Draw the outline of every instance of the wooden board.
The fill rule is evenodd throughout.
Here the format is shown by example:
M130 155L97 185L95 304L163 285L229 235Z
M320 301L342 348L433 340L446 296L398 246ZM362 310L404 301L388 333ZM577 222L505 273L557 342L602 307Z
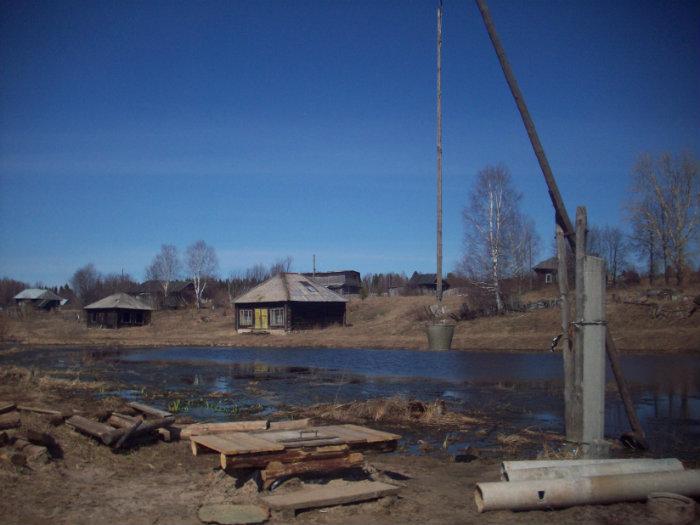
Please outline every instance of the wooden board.
M308 428L310 423L310 419L307 418L303 419L293 420L289 420L274 422L269 422L269 430L293 430L304 429Z
M0 402L0 414L13 411L16 407L15 403L12 403Z
M268 420L258 420L256 421L243 421L216 423L197 423L188 425L182 428L180 436L185 440L195 435L204 435L228 433L230 432L267 430L268 426Z
M363 433L367 436L368 443L371 443L387 441L395 441L399 440L401 436L394 434L352 424L341 425L345 430Z
M172 413L144 404L136 402L131 402L127 405L145 414L162 418L172 416Z
M202 446L225 455L234 455L250 453L256 453L275 452L284 450L284 446L278 443L264 439L255 435L238 432L227 433L215 435L191 436L190 441L195 445L192 452L197 456L196 447Z
M323 507L370 500L395 494L399 491L399 487L379 482L361 481L339 485L330 485L308 488L292 493L268 496L261 498L264 503L274 510L298 510Z

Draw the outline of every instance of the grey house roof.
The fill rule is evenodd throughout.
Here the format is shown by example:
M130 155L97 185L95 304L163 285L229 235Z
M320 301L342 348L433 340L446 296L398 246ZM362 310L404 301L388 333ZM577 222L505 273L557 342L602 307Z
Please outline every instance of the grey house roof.
M64 301L64 299L53 292L49 290L43 289L30 288L26 289L14 296L14 299L25 300L36 300L41 299L45 301L50 300Z
M533 267L533 270L538 271L556 271L558 268L558 262L557 257L552 257L538 263L538 264Z
M347 302L348 300L308 277L298 273L280 273L267 280L235 299L234 304L253 303L282 302Z
M326 272L317 272L315 275L311 273L304 273L303 275L311 278L315 281L327 287L338 288L345 286L354 286L361 287L361 282L359 272L352 270L344 270L346 271Z
M84 307L85 310L94 309L117 309L140 310L153 310L153 308L147 305L140 300L124 293L116 293L95 302Z

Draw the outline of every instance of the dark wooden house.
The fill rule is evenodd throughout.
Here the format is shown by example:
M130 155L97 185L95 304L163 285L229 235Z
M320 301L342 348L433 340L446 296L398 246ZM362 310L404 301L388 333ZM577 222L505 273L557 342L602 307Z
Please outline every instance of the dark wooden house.
M52 310L66 303L67 301L50 290L42 289L30 288L25 290L14 296L14 300L19 307L36 309L41 310Z
M419 274L418 272L414 272L409 281L407 287L409 290L423 294L435 294L437 289L437 277L436 273ZM442 290L445 291L450 288L450 283L443 277L442 284Z
M344 296L359 296L362 284L360 273L353 270L347 270L343 271L326 272L304 273L303 275L311 278L315 281L321 284L330 290Z
M152 307L140 300L124 293L116 293L84 307L88 327L115 328L146 325L150 323Z
M164 293L163 287L161 282L157 280L150 280L144 282L130 290L128 294L138 298L155 309L174 309L183 308L195 304L195 295L194 284L190 281L173 281L169 283L167 297Z
M348 299L330 290L320 283L300 273L279 273L234 300L235 312L235 327L238 332L286 332L294 330L309 329L337 324L344 325L346 318L346 304Z
M532 268L535 275L537 284L541 285L554 283L557 282L558 262L557 257L552 257L539 263Z

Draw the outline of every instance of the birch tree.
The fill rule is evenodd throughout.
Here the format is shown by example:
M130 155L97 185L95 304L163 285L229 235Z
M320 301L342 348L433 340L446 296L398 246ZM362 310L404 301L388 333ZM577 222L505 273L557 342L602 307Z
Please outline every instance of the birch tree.
M658 242L664 266L665 279L668 285L670 271L674 272L677 285L682 285L684 277L684 269L688 262L691 242L698 232L698 225L700 221L700 178L697 161L688 153L675 157L668 153L664 153L656 160L649 154L642 155L633 169L633 181L631 197L628 207L633 228L649 232Z
M510 274L517 265L516 242L523 220L519 210L521 194L512 187L509 171L503 166L488 166L480 171L470 194L468 203L463 212L463 221L465 226L464 253L459 269L475 284L492 292L499 312L504 310L501 282L504 277Z
M177 248L173 245L165 244L161 246L161 251L154 258L152 262L146 269L146 276L147 280L155 280L159 282L163 289L163 299L167 298L170 283L177 279L181 271L181 263L177 252Z
M197 309L201 308L201 304L203 293L207 285L207 280L215 275L218 267L218 260L214 248L206 244L203 240L199 240L187 248L185 257L187 268L192 279L195 290Z

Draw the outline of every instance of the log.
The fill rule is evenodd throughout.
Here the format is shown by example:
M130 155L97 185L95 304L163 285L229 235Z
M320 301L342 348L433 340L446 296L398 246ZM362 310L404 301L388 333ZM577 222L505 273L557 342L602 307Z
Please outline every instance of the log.
M16 407L15 403L6 403L2 402L4 403L0 403L0 414L4 414L5 413L10 412L16 409Z
M269 430L301 430L307 428L310 424L310 418L305 418L303 419L293 420L289 420L273 422L269 422Z
M244 421L217 423L198 423L189 425L183 428L181 432L181 438L189 440L189 436L214 434L228 432L268 430L268 420L258 420L256 421Z
M83 433L98 439L105 444L109 444L114 441L114 433L120 430L105 424L90 420L82 416L75 415L65 421L67 425Z
M114 446L114 449L120 449L132 435L134 435L139 428L142 424L144 420L140 417L137 417L135 422L127 429L119 439Z
M21 453L13 451L2 451L0 454L0 460L8 462L16 466L21 467L27 467L27 459L25 455Z
M128 406L137 410L147 415L163 418L172 416L173 414L167 411L161 410L151 406L144 404L136 402L129 402Z
M263 481L263 488L268 489L276 480L287 477L307 474L312 473L323 473L325 474L358 467L364 464L364 454L355 452L343 457L303 461L294 463L283 463L276 461L269 463L267 467L261 472L261 477Z
M58 444L54 437L50 434L31 429L28 429L26 433L27 439L31 443L45 447L49 449L54 449L58 447Z
M109 417L106 422L110 425L117 428L129 428L133 426L137 419L134 417L116 413L112 413Z
M36 413L63 417L64 419L69 416L66 413L56 410L40 407L36 407L23 405L18 405L17 408L20 411L26 411Z
M602 504L645 500L651 492L671 492L690 497L700 497L700 470L684 470L675 472L661 472L587 477L575 479L540 480L476 483L475 500L478 512L493 510L528 510L570 507L575 505Z
M20 418L19 412L15 411L14 412L10 412L0 415L0 430L4 430L19 427L21 423Z
M10 439L7 433L5 432L0 432L0 447L2 447L6 445L10 442Z
M157 433L160 439L165 442L171 442L173 438L173 436L172 429L166 428L157 428Z
M250 468L264 468L272 462L290 463L302 461L335 458L343 457L348 455L350 451L349 446L344 444L331 446L319 447L314 450L308 450L296 449L275 453L228 456L224 454L220 454L220 465L223 470L230 470Z
M174 423L174 416L161 418L145 420L135 429L133 431L129 437L133 438L144 435L163 427L168 427ZM110 445L121 438L129 429L120 428L118 429L114 429L108 437L107 441L102 440L106 445Z

